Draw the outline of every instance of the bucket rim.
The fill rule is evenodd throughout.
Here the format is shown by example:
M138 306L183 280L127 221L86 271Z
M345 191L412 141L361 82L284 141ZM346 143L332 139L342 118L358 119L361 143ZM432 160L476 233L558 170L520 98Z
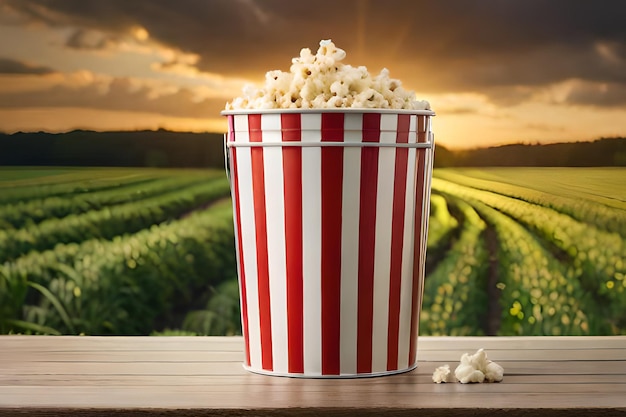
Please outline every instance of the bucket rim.
M435 112L431 110L394 109L370 108L326 108L304 109L297 108L281 109L277 109L244 109L224 110L219 113L223 116L236 115L267 114L309 114L332 113L348 113L357 114L368 113L391 114L407 114L412 115L435 116Z

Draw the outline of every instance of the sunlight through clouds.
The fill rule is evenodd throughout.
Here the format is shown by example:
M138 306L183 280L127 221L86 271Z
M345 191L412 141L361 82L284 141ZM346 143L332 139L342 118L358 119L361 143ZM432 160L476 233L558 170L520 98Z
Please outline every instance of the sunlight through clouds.
M132 33L135 38L139 41L146 41L149 37L149 35L148 31L144 28L140 26L134 26L131 30Z
M30 117L32 130L72 129L86 122L74 109L107 112L107 126L115 127L113 113L119 117L119 126L128 126L127 119L143 126L154 126L154 118L173 118L167 123L180 129L197 130L203 126L221 131L226 127L219 114L226 102L240 95L245 83L262 83L266 72L275 69L286 71L301 48L316 49L320 39L331 39L348 54L346 64L365 65L372 74L388 67L391 76L401 80L404 87L429 100L436 112L437 142L454 148L522 141L594 140L598 137L623 135L626 130L626 29L619 18L626 10L620 2L604 2L602 7L581 1L557 0L549 3L458 0L431 3L424 0L346 1L318 0L316 7L285 0L214 0L205 2L156 0L60 1L28 0L0 0L0 38L8 40L0 43L0 131L13 131L11 119L30 120L18 114L54 114L55 120L44 116Z

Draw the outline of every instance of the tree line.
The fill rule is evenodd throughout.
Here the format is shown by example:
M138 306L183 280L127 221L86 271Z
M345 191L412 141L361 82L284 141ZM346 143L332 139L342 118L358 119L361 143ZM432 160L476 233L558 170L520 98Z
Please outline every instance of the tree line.
M0 166L103 166L126 167L217 168L224 167L223 144L223 134L213 133L174 132L160 129L156 131L123 131L101 132L79 130L63 133L32 132L26 133L0 134ZM626 137L602 138L593 141L550 144L517 144L462 150L451 150L441 145L436 146L434 167L496 166L626 166Z
M593 141L546 144L513 144L501 146L452 151L441 146L436 146L435 155L435 167L470 167L493 166L537 167L541 166L562 167L626 166L626 138L620 137L616 138L601 138Z
M224 167L223 135L215 133L174 132L165 130L149 131L122 131L100 132L76 130L65 133L47 133L43 132L25 133L20 132L9 135L0 134L0 166L10 165L15 166L89 166L122 167L172 167L189 168Z

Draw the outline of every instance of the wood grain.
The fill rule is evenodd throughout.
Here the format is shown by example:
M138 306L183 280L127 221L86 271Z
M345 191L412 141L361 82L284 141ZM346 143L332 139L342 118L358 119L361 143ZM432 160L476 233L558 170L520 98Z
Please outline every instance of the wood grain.
M626 415L626 336L607 337L420 337L418 353L419 367L411 372L393 376L340 380L303 379L261 376L242 370L243 342L240 337L90 337L0 336L0 416L17 415L55 416L152 415L198 416L229 415L416 415L417 411L426 415L524 415ZM473 352L483 347L491 358L505 368L504 382L494 384L434 384L430 377L436 367L446 363L455 368L463 352Z

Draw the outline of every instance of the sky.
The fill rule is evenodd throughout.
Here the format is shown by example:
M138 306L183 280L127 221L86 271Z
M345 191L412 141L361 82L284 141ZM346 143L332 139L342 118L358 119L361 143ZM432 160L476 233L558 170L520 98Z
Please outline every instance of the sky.
M546 143L626 136L626 1L614 0L314 0L0 0L0 132L35 131L63 132L79 128L97 130L159 129L223 132L227 127L220 113L226 102L240 95L245 83L262 83L267 70L289 70L291 60L305 46L315 52L321 39L330 39L347 53L344 62L354 66L365 65L373 76L385 68L419 99L429 100L437 115L433 124L437 143L455 149L518 143Z

